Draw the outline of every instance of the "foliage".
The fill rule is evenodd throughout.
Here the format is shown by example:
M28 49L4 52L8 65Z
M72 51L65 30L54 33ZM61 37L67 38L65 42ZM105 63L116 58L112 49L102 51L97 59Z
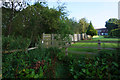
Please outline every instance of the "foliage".
M79 24L78 22L74 20L70 19L67 18L64 5L60 6L59 5L57 9L51 8L50 8L43 3L45 2L38 2L32 5L28 5L26 8L22 6L20 6L20 10L17 11L14 7L13 8L14 4L13 1L11 5L12 7L11 9L6 2L5 5L7 5L7 7L3 7L3 12L6 13L2 15L3 17L3 25L2 23L3 31L3 46L2 44L3 50L5 50L24 49L28 48L31 43L38 43L38 48L34 50L23 52L25 51L18 52L14 52L10 54L3 54L2 57L3 64L2 67L3 78L55 78L56 62L60 62L67 68L65 72L68 72L69 78L79 79L80 78L85 79L89 78L96 79L96 78L103 79L118 79L120 74L119 69L119 59L120 55L116 52L114 51L110 51L106 52L104 51L99 53L99 55L94 58L89 58L84 56L77 58L73 57L72 55L68 56L65 56L61 50L55 47L47 48L45 48L43 44L41 44L40 40L43 32L44 33L52 33L61 34L59 39L66 40L64 41L69 41L68 37L70 36L67 34L86 32L86 28L88 34L93 36L97 33L94 29L91 22L90 23L89 28L87 22L84 18L80 20ZM115 21L111 21L112 23ZM113 32L115 35L114 31Z
M23 49L24 50L23 51L19 52L17 51L12 53L8 53L8 54L3 53L2 58L3 56L2 60L3 64L2 68L3 70L3 78L42 78L50 75L46 73L49 72L47 71L51 72L51 68L50 70L49 67L54 67L53 64L54 58L56 57L57 53L61 52L61 50L57 48L53 47L55 48L44 48L44 46L40 43L38 43L38 48L34 50L28 51L24 51L25 48L26 50L30 44L30 40L22 37L12 37L14 36L4 37L3 35L3 46L2 44L3 48L3 51L9 50L22 49ZM50 77L52 77L51 75Z
M93 58L82 57L78 60L74 60L72 64L71 62L70 68L70 70L69 68L71 75L72 73L73 78L78 79L119 79L120 77L120 76L117 76L120 74L118 68L119 70L119 61L116 61L116 57L117 59L120 57L120 55L117 57L116 56L114 53L114 51L110 52L111 51L107 52L103 51L99 53L99 55Z
M86 32L89 25L89 23L88 23L86 18L81 18L78 23L75 19L76 18L72 18L71 20L70 18L70 23L69 23L72 27L73 32L78 34L79 32L79 34L84 33Z
M120 18L117 23L118 24L118 28L120 28Z
M85 33L86 32L89 25L89 24L86 19L87 18L82 18L81 20L80 18L79 25L79 33Z
M2 14L3 20L2 24L3 28L3 31L5 36L10 35L11 35L11 33L13 29L12 25L13 27L12 23L13 25L14 19L18 13L22 10L27 6L27 2L23 1L19 2L20 1L14 1L8 0L7 2L5 1L2 2L3 6L2 4L2 12L5 14Z
M57 34L61 34L61 39L67 39L68 35L68 34L72 34L73 33L72 28L71 24L70 26L69 24L70 20L68 19L66 15L67 13L65 11L66 6L62 5L59 5L56 9L54 8L50 8L42 2L37 1L37 2L32 5L28 5L25 7L23 7L22 2L20 8L22 8L21 10L17 10L13 8L12 9L8 6L9 4L5 3L5 5L9 7L1 7L3 8L3 13L6 13L2 15L3 19L3 25L2 23L3 29L3 35L6 36L10 36L12 35L18 37L16 36L21 36L27 38L29 38L31 40L31 44L34 45L37 41L38 43L38 37L42 38L42 34L45 33L52 34L50 33ZM14 6L15 2L10 2L14 5L12 7ZM25 6L27 3L28 2L25 2Z
M115 18L111 18L107 21L106 22L105 26L108 30L108 34L110 35L111 30L118 28L118 19Z
M95 30L91 22L90 23L90 24L88 28L86 33L87 35L91 35L92 36L97 35L97 31Z
M120 38L120 33L119 35L120 29L120 28L115 29L111 30L111 34L110 32L111 36L115 37Z
M27 52L16 52L9 54L3 54L3 78L39 78L52 77L52 74L50 77L50 73L52 73L54 73L50 71L52 70L53 72L55 65L54 67L54 64L55 58L58 52L59 52L61 51L57 48L47 48L49 49L43 48L38 48L38 49ZM50 68L54 68L52 69Z
M30 40L27 38L23 38L22 36L16 37L12 36L6 37L2 36L2 47L3 51L8 50L13 50L20 49L24 49L28 48L28 47L30 44Z
M61 71L64 72L66 72L65 76L67 76L67 78L78 79L111 79L119 79L120 72L119 71L119 63L120 65L119 56L120 58L119 49L118 52L113 50L104 51L100 51L100 53L94 57L80 56L79 53L76 57L72 55L65 56L65 54L59 49L55 47L48 48L44 48L44 47L40 42L38 48L38 49L33 50L26 52L16 52L9 54L3 54L3 60L2 58L3 64L2 68L3 70L3 78L56 78L57 72L61 72L60 68L61 67L62 67L61 69L65 71ZM8 43L8 41L12 41L14 37L9 37L9 39L5 37ZM59 70L56 71L57 65L56 63L58 63L63 66L58 67ZM22 40L21 38L18 37L18 41ZM16 45L12 43L14 42L10 42L14 45ZM4 44L5 43L4 41L6 40L3 40ZM18 45L20 44L19 42ZM60 73L58 74L60 75ZM58 77L60 78L62 77ZM24 41L24 38L23 39Z

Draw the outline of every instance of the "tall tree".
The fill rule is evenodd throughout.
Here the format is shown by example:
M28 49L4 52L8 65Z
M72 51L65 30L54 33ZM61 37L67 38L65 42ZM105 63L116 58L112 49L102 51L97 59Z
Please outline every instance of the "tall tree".
M119 19L113 18L111 18L107 21L106 22L105 26L108 30L109 35L111 31L111 30L119 28L118 27L118 22L117 24L118 20Z
M93 37L95 35L97 35L97 32L94 28L91 22L90 23L90 24L88 28L86 33L87 35L91 35Z
M118 28L120 28L120 18L117 23L118 24Z
M3 9L2 14L3 12L2 16L3 20L2 26L3 24L3 32L5 32L5 33L6 36L11 34L13 27L12 29L12 24L13 20L16 16L16 15L18 12L26 7L26 5L25 1L21 2L16 0L9 0L5 1L3 0L2 5L2 11ZM6 31L5 31L4 30L6 27Z
M79 33L82 33L80 32L85 33L86 32L89 25L89 24L85 18L81 18L83 19L80 19L79 24Z

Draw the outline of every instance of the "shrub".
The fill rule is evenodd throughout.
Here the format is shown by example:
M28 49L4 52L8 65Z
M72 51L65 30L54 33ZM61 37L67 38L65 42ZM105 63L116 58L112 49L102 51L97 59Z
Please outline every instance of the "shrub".
M112 37L115 37L120 38L120 28L115 29L111 30L111 33L110 33Z
M91 58L83 57L78 60L76 58L70 65L69 64L70 68L69 70L72 75L73 78L76 79L111 79L109 78L113 79L117 79L116 80L120 78L120 73L118 69L119 69L119 61L116 60L116 57L118 60L120 56L118 53L117 58L115 52L116 51L101 51L98 56L97 56L93 58Z
M13 36L6 37L2 36L2 49L5 50L10 50L21 49L25 49L29 46L30 42L30 40L26 38L20 37L22 36L17 37L13 37Z
M91 35L93 37L95 35L97 35L97 30L95 30L91 22L90 23L90 24L88 28L86 33L87 35Z

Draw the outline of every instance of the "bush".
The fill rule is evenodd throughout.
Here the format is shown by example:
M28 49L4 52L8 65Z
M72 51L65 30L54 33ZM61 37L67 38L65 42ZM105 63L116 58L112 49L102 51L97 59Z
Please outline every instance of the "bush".
M91 35L93 37L95 35L97 35L97 30L95 30L91 22L90 23L90 24L88 28L86 33L87 35Z
M50 72L51 72L51 68L53 68L52 70L54 69L54 65L53 67L52 62L54 61L53 57L54 58L56 57L58 52L60 52L60 49L56 48L48 48L48 49L46 48L40 47L37 49L26 52L16 52L9 54L3 54L2 62L3 62L2 68L3 72L3 76L1 77L6 78L45 78L46 76L53 77L48 75L51 75L49 74L47 73Z
M30 42L30 40L26 38L20 37L22 36L17 37L17 38L12 36L6 37L2 36L2 47L3 51L6 50L10 50L21 49L25 49L29 46Z
M93 58L82 57L81 59L78 59L80 60L74 59L74 60L70 65L69 64L70 68L69 70L72 75L73 78L76 79L107 79L111 78L112 79L116 79L116 80L120 78L119 65L119 61L115 59L119 59L120 55L118 54L116 58L116 54L114 54L118 52L112 51L101 51L98 56L97 56Z
M120 28L115 29L111 30L110 34L111 34L112 37L120 38Z

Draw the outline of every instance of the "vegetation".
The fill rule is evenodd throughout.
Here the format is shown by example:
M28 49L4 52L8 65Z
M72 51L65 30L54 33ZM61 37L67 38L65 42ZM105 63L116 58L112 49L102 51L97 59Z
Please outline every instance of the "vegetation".
M106 22L105 26L108 30L109 37L114 37L119 38L119 33L118 33L120 26L120 20L119 20L115 18L111 18L107 21Z
M72 75L73 78L76 79L102 79L100 80L105 79L118 79L120 78L119 74L120 74L118 70L119 66L118 64L120 63L117 61L116 62L114 51L106 51L108 52L104 51L100 51L102 52L99 52L99 55L91 58L92 57L82 56L77 60L73 60L73 63L72 61L69 67L71 68L69 70Z
M44 48L44 47L40 42L38 48L39 49L32 50L27 52L21 51L23 52L14 52L10 54L3 54L3 68L2 66L3 72L3 78L63 78L82 79L118 79L120 78L119 67L120 62L119 59L120 55L119 54L119 50L102 50L96 55L93 56L93 54L77 54L69 53L68 56L65 56L64 51L66 50L59 49L54 47L52 48ZM6 37L4 41L3 39L4 44L10 42L10 45L6 47L8 47L8 50L14 49L18 49L23 47L23 43L22 45L20 41L24 38L17 38L15 39L11 37L10 37L7 39ZM99 51L96 50L90 49L74 49L69 48L68 50L73 50L81 52L87 51L85 52L91 52L95 53ZM83 43L75 43L77 44L73 44L74 47L74 45L81 46L94 46L96 47L98 45L90 43L87 44ZM109 44L109 46L107 43L106 47L113 47L113 46ZM28 43L24 42L26 43L22 42L24 43L24 46L28 46ZM16 42L18 41L17 45L20 45L15 47L15 42ZM101 37L101 39L107 39L102 37ZM115 43L114 47L117 46ZM5 46L3 47L6 50ZM96 39L95 37L93 40ZM12 40L13 39L15 40Z
M38 40L39 36L42 40L42 37L43 33L51 34L61 34L60 39L63 40L64 38L68 38L70 36L67 34L80 33L85 33L87 30L89 24L85 18L80 19L79 23L74 19L68 19L66 10L66 6L63 4L59 4L57 7L53 8L49 8L46 4L46 2L40 2L36 0L36 2L32 5L31 6L28 2L22 1L24 2L20 4L17 2L13 2L11 1L7 3L5 2L3 2L2 11L4 14L2 15L3 19L2 28L4 37L12 36L16 36L14 37L20 36L24 38L26 38L30 39L31 43L30 44L31 48L33 45L34 47L37 42L38 44ZM15 8L18 7L19 7L19 9ZM9 6L10 4L11 6L11 7Z
M95 79L97 78L102 80L105 79L119 79L120 77L119 67L120 62L119 59L120 57L119 50L120 49L111 51L111 50L105 51L107 50L101 51L97 54L99 55L88 55L90 56L83 54L70 54L67 56L65 56L65 50L64 48L60 49L60 47L52 47L46 48L41 42L42 37L43 33L48 33L61 34L59 38L57 35L58 41L59 39L67 41L69 40L69 36L68 34L78 33L82 33L86 32L88 34L92 36L96 35L97 32L94 29L91 22L90 21L90 25L87 21L87 19L83 18L79 20L79 23L73 19L69 19L66 15L67 13L65 10L66 6L62 5L59 5L55 8L49 8L46 4L46 2L39 2L39 0L35 0L37 1L32 5L27 1L22 2L22 3L10 1L8 3L3 1L3 7L2 5L3 13L5 14L2 14L3 20L2 27L3 31L2 38L2 46L3 50L2 59L2 75L3 79L6 78L16 78L14 79L21 78L23 79L28 78L61 78L82 79ZM89 43L88 44L82 43L78 43L71 45L74 46L74 45L81 46L97 46L97 44L93 44ZM81 51L80 49L76 49L78 51L95 52L98 50L83 49ZM116 44L110 45L112 44L105 44L105 47L116 47ZM29 51L26 49L37 46L38 48ZM101 41L102 40L109 40L102 37ZM117 41L117 39L110 38L112 39L110 40ZM99 40L98 39L98 38L93 39L93 41ZM17 51L10 52L8 52L12 50L16 50ZM8 53L4 53L7 49ZM76 50L75 49L69 49L68 50ZM20 49L21 51L18 50Z
M100 36L94 37L93 35L93 40L90 40L91 41L99 41L97 40L106 41L119 41L119 39L117 38L104 38L104 36ZM88 41L89 41L89 40L85 40Z
M71 52L71 51L79 52L79 54L83 54L82 52L88 53L87 52L91 52L91 53L98 53L98 49L97 49L98 48L98 40L101 40L101 41L119 41L119 39L116 38L116 39L115 38L104 38L103 36L98 36L98 37L96 37L96 38L94 37L92 40L85 40L85 42L77 42L77 43L70 45L74 47L68 48L68 50L69 52L74 53L74 52ZM101 43L101 48L118 48L119 46L118 43ZM91 47L91 48L75 48L75 45L76 47ZM96 41L96 43L92 43L92 41ZM110 50L103 50L106 51L106 52ZM87 41L89 41L88 43ZM91 41L91 42L90 42ZM87 43L86 42L87 42Z
M87 29L89 25L89 23L88 23L86 18L81 18L79 21L79 23L77 23L74 29L75 30L74 33L79 33L77 34L86 33Z
M120 29L120 28L115 29L111 30L111 34L110 32L111 36L115 37L120 38L120 33L119 35Z
M55 54L60 52L61 51L56 48L52 49L54 48L44 49L46 48L38 48L38 49L28 52L30 53L24 52L15 52L11 54L3 54L3 78L46 78L53 77L54 79L54 64L56 63L54 63L56 55L58 54Z
M90 24L88 28L86 33L87 35L91 35L93 37L95 35L97 35L97 30L95 30L91 22L90 23Z

